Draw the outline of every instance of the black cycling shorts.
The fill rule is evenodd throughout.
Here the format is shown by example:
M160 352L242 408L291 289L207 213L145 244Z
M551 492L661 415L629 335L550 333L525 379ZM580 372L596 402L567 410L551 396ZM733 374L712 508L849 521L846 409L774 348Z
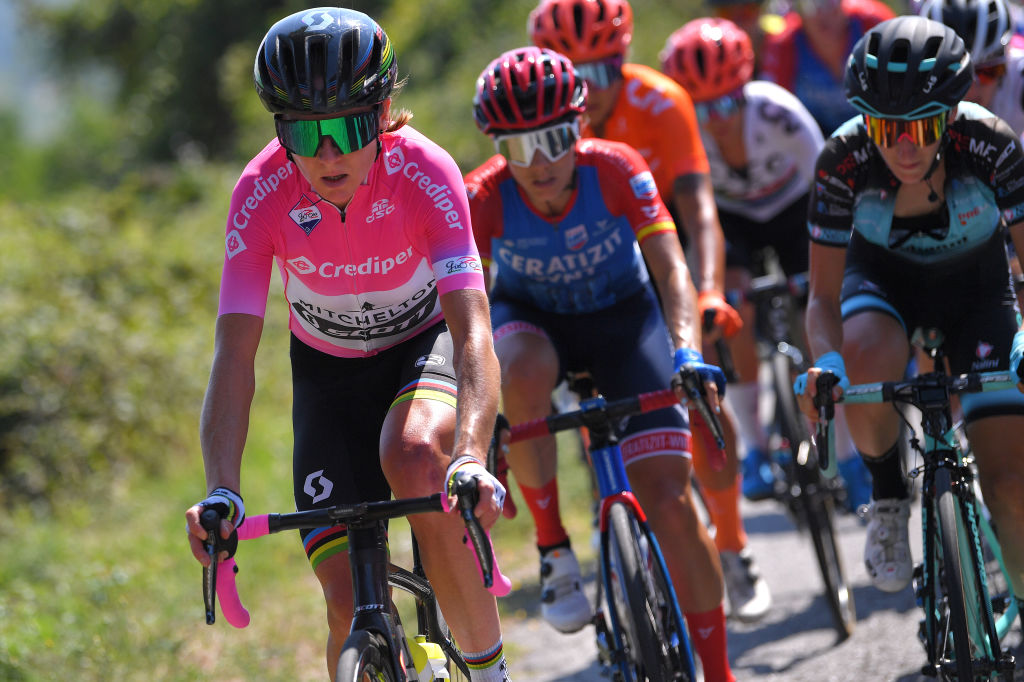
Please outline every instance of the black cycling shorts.
M808 195L805 194L766 222L759 222L738 214L719 209L719 219L726 242L726 267L740 267L750 271L754 271L756 253L768 247L772 247L785 274L790 276L806 272L808 268L809 244L807 224Z
M339 358L314 349L292 336L290 349L293 383L293 481L296 510L303 510L367 501L388 500L391 494L390 487L382 472L379 453L380 435L386 416L393 405L411 399L433 399L455 406L456 390L452 340L446 324L440 322L403 343L366 358ZM307 554L314 567L323 559L348 548L343 528L333 527L301 532Z
M864 311L882 312L896 319L903 327L909 338L917 328L938 328L944 336L943 348L952 374L1008 370L1011 341L1018 328L1018 316L1002 235L997 232L990 241L965 258L943 264L916 264L894 255L889 250L870 243L854 232L849 245L841 294L842 315L844 320ZM992 415L1024 414L1024 394L1013 388L1004 391L961 395L965 422Z

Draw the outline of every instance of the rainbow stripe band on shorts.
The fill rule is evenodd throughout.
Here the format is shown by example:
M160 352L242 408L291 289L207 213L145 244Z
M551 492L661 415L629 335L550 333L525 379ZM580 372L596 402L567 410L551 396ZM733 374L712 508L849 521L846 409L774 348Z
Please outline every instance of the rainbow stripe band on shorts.
M391 408L403 402L415 399L427 399L442 402L454 408L456 405L457 389L454 383L433 377L421 377L401 389L392 403Z

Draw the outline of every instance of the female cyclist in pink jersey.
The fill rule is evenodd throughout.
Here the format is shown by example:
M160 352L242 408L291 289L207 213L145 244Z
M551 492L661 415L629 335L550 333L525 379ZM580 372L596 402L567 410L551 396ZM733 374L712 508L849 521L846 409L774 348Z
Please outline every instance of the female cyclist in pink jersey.
M240 487L242 458L255 382L254 365L273 267L281 273L290 318L293 389L294 491L297 510L356 502L429 495L445 488L457 468L479 478L480 501L475 511L485 528L497 521L506 492L483 466L497 411L499 370L491 339L490 318L479 256L473 241L466 196L460 173L450 155L407 125L409 113L392 114L391 101L398 65L389 37L369 15L343 8L316 8L292 14L272 26L257 52L254 73L257 94L274 117L277 135L247 166L235 188L229 213L214 360L199 427L209 496L186 511L190 545L198 561L206 563L199 514L214 504L229 511L220 531L225 538L245 519ZM426 569L446 617L477 682L508 681L496 603L480 584L473 558L461 542L464 529L457 515L424 514L410 517ZM345 528L331 526L302 534L304 545L327 602L327 666L331 679L353 614Z
M672 221L655 188L650 170L636 151L624 144L598 139L578 139L587 90L568 58L549 50L530 47L505 52L486 67L477 82L473 113L479 128L494 139L498 154L466 176L477 245L494 278L490 293L496 350L501 364L503 407L513 424L549 415L552 391L567 371L589 371L604 397L614 400L665 387L684 362L698 369L713 397L724 375L701 358L696 295ZM621 428L621 447L629 480L658 537L669 538L662 547L689 630L702 633L693 640L709 682L733 680L727 656L722 579L713 542L695 509L690 482L690 431L686 413L679 407L630 418ZM555 439L549 436L512 446L507 457L536 525L541 564L541 611L547 622L564 633L580 629L592 620L589 602L581 590L580 570L559 514Z

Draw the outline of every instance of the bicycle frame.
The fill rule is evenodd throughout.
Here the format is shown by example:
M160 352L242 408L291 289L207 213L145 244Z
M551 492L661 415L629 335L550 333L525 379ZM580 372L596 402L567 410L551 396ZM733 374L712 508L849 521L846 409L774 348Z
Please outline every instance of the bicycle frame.
M1005 371L951 377L945 374L941 351L936 345L927 348L935 361L935 371L905 382L890 382L853 386L844 391L843 403L893 402L916 406L922 413L923 446L915 434L911 439L912 448L921 455L924 464L911 472L911 477L922 476L922 561L915 569L915 593L924 612L921 631L928 658L925 674L934 676L955 670L955 662L941 654L952 648L954 637L948 624L941 621L941 605L935 602L936 596L944 594L945 584L938 572L943 565L942 544L951 538L943 538L938 498L948 486L964 514L955 514L958 555L971 556L970 574L977 574L970 584L963 582L965 609L979 611L982 620L967 618L967 638L970 645L972 675L986 679L1013 671L1013 657L1002 655L1000 643L1017 616L1017 604L1012 598L997 623L994 618L982 548L982 537L992 546L1002 572L1006 572L995 534L981 510L981 504L974 492L974 475L970 460L962 451L952 418L949 395L957 393L1010 388L1016 384ZM936 485L941 471L942 485Z
M588 453L595 474L600 500L598 518L601 541L601 586L604 594L613 595L612 577L613 573L609 548L608 533L610 510L615 503L624 504L630 509L648 541L651 554L663 575L668 575L668 568L658 542L650 528L642 508L630 487L617 437L612 428L606 415L601 411L606 404L604 397L598 396L580 401L582 413L598 415L602 418L585 419L590 436L590 449ZM627 680L632 678L623 668L627 663L621 653L625 647L623 627L615 608L609 610L616 654L609 660L617 660L621 672ZM684 627L679 630L684 640L680 648L686 655L684 663L689 679L695 679L695 671L691 648ZM669 593L673 619L679 623L685 623L674 588L670 581L667 586ZM600 609L601 597L599 592L596 602ZM599 630L599 646L601 637Z

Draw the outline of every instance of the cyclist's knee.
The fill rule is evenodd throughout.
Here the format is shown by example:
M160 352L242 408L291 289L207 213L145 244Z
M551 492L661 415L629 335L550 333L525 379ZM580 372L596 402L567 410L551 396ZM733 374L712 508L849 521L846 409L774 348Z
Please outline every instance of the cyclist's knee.
M427 439L428 434L408 436L392 447L382 449L381 456L382 469L396 497L412 497L431 494L442 489L445 469L441 464L442 456L437 443Z

